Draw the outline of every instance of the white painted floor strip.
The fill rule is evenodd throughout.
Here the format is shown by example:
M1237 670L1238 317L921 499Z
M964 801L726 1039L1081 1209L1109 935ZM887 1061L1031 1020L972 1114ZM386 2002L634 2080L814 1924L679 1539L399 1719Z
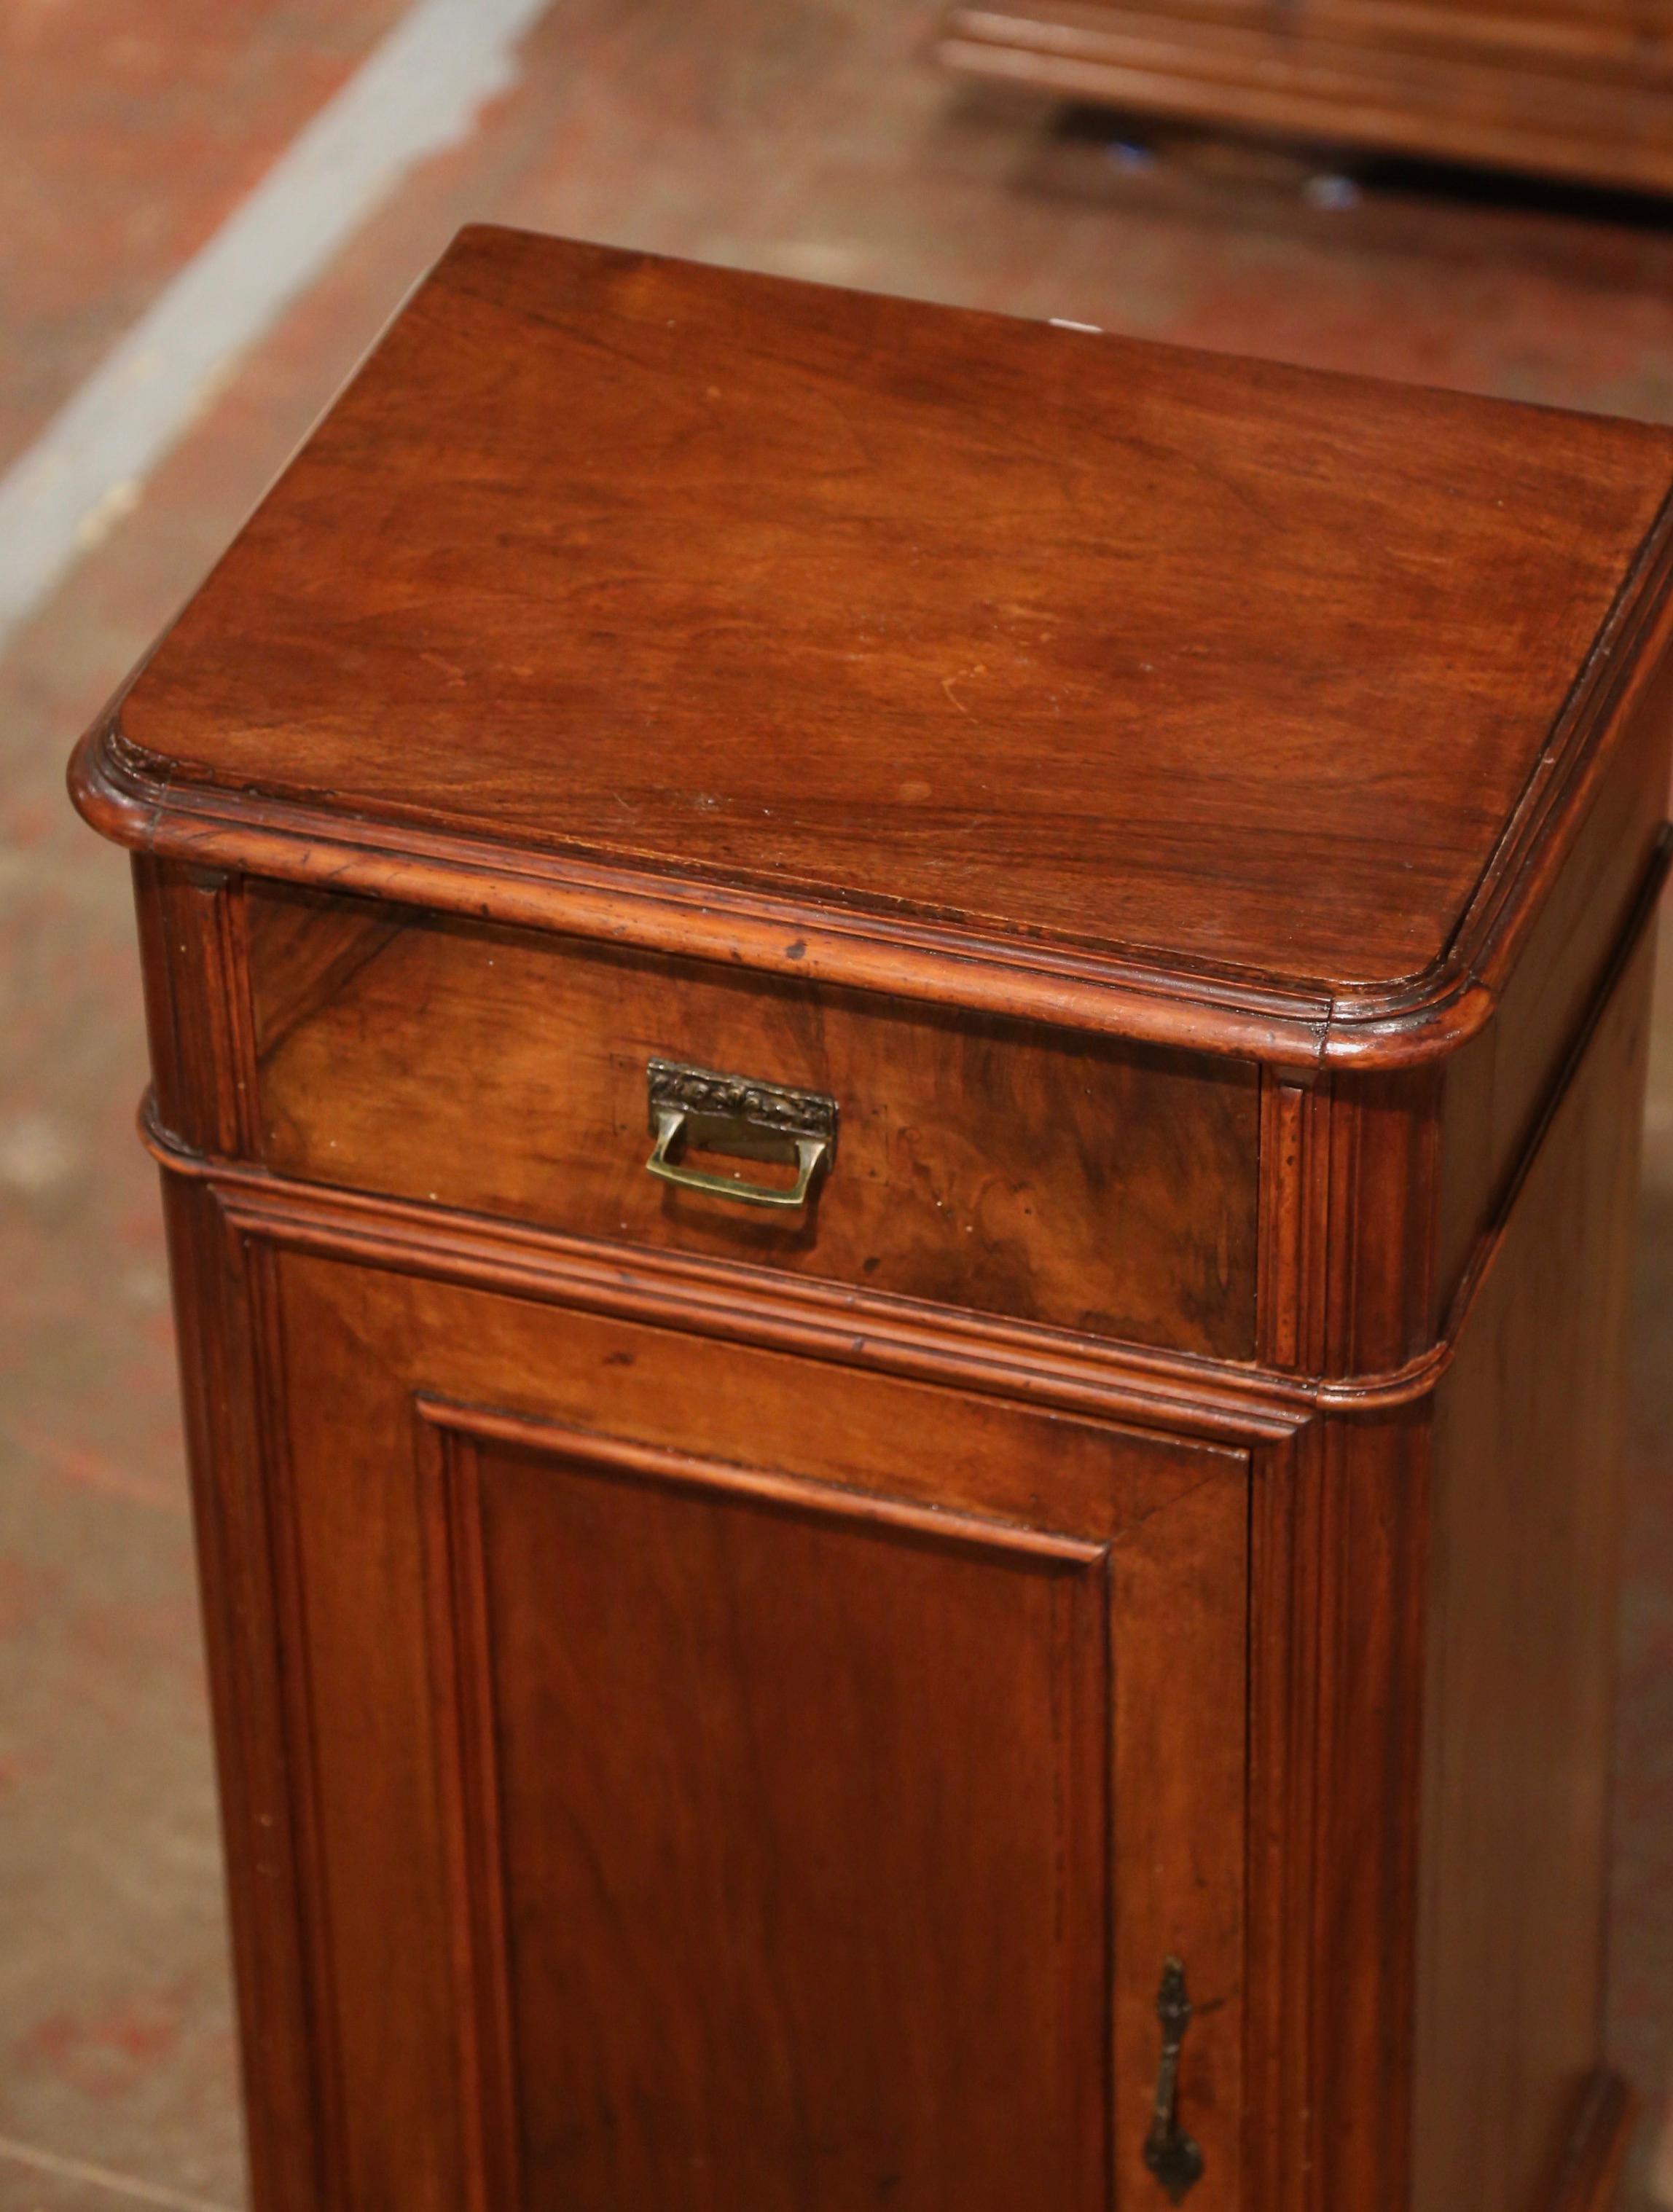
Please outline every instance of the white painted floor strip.
M265 178L0 480L0 641L40 604L83 550L136 502L141 486L233 364L327 263L417 161L466 136L482 104L514 81L516 46L550 0L419 0L289 146Z
M0 2137L0 2160L9 2160L58 2179L80 2182L128 2197L132 2202L164 2208L166 2212L228 2212L228 2209L189 2194L132 2179L114 2171Z

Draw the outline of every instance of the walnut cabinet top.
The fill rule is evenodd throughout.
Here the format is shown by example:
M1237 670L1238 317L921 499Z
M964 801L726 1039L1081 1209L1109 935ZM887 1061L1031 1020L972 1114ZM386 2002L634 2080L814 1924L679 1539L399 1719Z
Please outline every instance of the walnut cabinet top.
M80 756L77 796L99 826L147 850L646 945L1286 1063L1407 1061L1450 1047L1485 1021L1656 665L1666 615L1673 435L1650 428L1331 376L480 228L462 233Z

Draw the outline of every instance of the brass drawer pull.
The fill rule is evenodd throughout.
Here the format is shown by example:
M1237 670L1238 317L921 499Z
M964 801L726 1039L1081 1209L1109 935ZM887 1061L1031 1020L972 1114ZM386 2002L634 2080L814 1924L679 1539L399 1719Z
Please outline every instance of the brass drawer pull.
M1199 2145L1179 2125L1177 2112L1177 2074L1181 2046L1193 2009L1187 1994L1183 1966L1177 1958L1170 1957L1165 1962L1157 2002L1157 2014L1163 2031L1162 2054L1151 2125L1144 2148L1145 2163L1173 2203L1178 2204L1203 2174L1205 2162Z
M650 1174L678 1187L753 1206L782 1209L799 1208L806 1202L815 1176L835 1159L837 1103L826 1096L653 1058L648 1066L648 1116L655 1143L646 1165ZM785 1188L751 1181L739 1175L710 1173L687 1167L672 1157L674 1146L683 1144L746 1159L794 1162L799 1169L794 1184Z

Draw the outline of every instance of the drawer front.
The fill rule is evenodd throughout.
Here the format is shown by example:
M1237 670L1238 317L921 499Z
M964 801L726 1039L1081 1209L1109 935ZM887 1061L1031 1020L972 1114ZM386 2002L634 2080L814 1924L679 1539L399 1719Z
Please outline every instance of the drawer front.
M248 917L265 1159L283 1173L518 1218L573 1233L717 1256L1070 1329L1235 1358L1252 1357L1255 1329L1258 1074L1251 1068L889 1000L423 915L414 910L265 887L249 892ZM668 1184L648 1173L648 1064L657 1058L830 1096L838 1112L835 1158L802 1208L774 1212Z
M1243 1455L322 1258L279 1253L264 1279L278 1322L265 1334L285 1448L275 1509L295 1678L288 1772L307 1777L305 1896L320 2008L309 2055L327 2143L325 2209L557 2207L667 2212L1145 2211L1166 2202L1145 2160L1163 2051L1157 2000L1165 1960L1183 1960L1189 2002L1164 2157L1202 2162L1191 2212L1237 2212L1241 2175L1249 1469Z

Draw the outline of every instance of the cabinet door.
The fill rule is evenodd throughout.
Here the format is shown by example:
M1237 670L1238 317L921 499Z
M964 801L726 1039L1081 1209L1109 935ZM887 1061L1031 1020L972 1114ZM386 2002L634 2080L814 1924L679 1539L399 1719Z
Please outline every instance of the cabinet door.
M1197 2212L1239 2203L1248 1467L1243 1455L475 1289L267 1250L259 1270L281 1620L289 1624L285 1726L298 1808L324 2201L337 2212L1091 2212L1166 2203L1143 2157L1161 2050L1155 2003L1165 1959L1181 1958L1196 2010L1183 2043L1179 2114L1206 2159Z

